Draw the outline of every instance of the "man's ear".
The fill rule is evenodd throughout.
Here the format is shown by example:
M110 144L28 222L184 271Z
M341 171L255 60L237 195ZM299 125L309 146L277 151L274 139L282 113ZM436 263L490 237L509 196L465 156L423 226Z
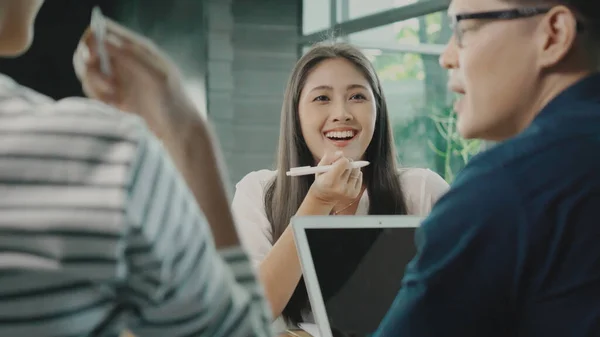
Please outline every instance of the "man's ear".
M536 38L539 42L539 67L546 68L556 65L566 58L567 55L571 50L577 38L577 20L574 13L565 6L555 6L546 14L540 23Z

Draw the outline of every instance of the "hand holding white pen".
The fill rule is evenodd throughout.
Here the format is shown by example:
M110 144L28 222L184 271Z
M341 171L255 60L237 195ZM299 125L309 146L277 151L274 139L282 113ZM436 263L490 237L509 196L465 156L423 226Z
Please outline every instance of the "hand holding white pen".
M204 119L191 99L187 96L179 69L152 41L102 16L98 10L93 13L93 25L84 32L74 56L73 61L76 73L81 82L86 95L114 106L120 110L137 114L143 118L151 130L160 138L180 137L181 132L195 123L204 123ZM104 39L103 43L97 39Z
M351 201L359 196L362 189L363 176L361 168L353 168L352 163L349 159L344 157L342 151L331 154L326 152L317 167L330 166L326 173L316 173L315 180L311 186L307 196L308 198L312 198L323 204L333 207L340 202L347 202Z
M291 168L286 174L288 176L300 176L313 174L324 173L330 171L333 167L333 165L323 165L321 166L308 166ZM359 169L369 165L369 161L354 161L350 163L351 168L355 169Z

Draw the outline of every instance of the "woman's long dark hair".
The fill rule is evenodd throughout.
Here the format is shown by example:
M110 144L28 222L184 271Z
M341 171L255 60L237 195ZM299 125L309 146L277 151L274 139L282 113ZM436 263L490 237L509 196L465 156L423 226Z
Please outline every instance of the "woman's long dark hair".
M342 58L351 62L367 79L373 91L377 110L377 115L373 137L366 151L365 159L371 163L363 171L363 177L370 199L369 214L406 214L406 205L397 169L395 148L386 104L379 79L370 61L356 47L343 43L316 44L297 63L288 82L281 113L280 135L277 158L277 175L267 188L264 201L267 216L272 226L273 242L277 241L287 227L292 216L296 213L314 180L313 175L290 178L285 173L292 167L314 165L314 157L306 144L301 131L298 110L299 98L307 77L311 70L322 61L335 58ZM283 317L289 322L296 324L302 321L302 311L309 307L307 291L303 279L301 279L283 312Z

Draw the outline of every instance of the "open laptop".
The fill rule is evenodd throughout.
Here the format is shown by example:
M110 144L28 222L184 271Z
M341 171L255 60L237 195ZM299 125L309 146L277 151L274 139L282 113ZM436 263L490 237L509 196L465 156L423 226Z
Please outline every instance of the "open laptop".
M414 232L424 218L412 216L309 216L305 217L294 217L291 221L316 326L319 337L333 337L337 335L335 331L354 336L368 336L375 331L387 312L400 289L405 267L415 254ZM304 328L310 333L317 334L308 328Z

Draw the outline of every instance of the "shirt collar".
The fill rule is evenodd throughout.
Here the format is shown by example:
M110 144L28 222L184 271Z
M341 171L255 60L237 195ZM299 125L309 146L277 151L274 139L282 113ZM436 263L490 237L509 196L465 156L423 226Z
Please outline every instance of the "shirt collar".
M590 109L574 109L579 103L587 104L591 102L596 102L600 103L600 73L595 73L582 79L569 87L558 95L547 104L533 121L532 125L543 123L550 119L559 118L564 115L566 117L575 117L575 115L597 113L596 111L590 111Z

